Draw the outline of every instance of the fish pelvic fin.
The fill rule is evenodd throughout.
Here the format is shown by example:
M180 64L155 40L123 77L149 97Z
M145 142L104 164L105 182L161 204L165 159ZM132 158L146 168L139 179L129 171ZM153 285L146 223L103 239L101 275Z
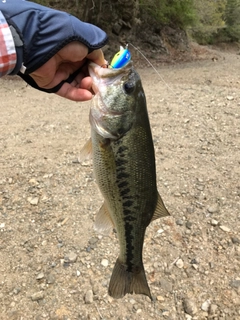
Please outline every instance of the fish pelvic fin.
M80 149L80 154L78 158L79 162L86 160L89 160L92 156L92 142L91 138L89 138L81 150Z
M107 207L106 203L104 202L99 211L97 214L94 225L94 230L102 234L103 235L108 236L113 229L114 228L114 224L112 220L111 216Z
M151 222L159 218L170 216L170 215L164 204L162 199L159 193L158 194L158 199L154 214L153 215Z
M108 294L112 297L116 299L122 298L127 294L143 294L147 296L152 300L151 293L147 281L143 265L139 267L135 267L131 272L127 270L127 266L122 263L117 258L110 281L109 285Z

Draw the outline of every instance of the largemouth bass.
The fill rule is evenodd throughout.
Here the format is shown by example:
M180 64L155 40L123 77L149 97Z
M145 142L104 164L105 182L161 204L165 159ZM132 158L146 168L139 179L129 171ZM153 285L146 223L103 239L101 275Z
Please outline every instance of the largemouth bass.
M108 294L114 298L121 298L128 293L144 294L152 299L145 273L142 258L142 253L145 231L150 222L160 217L164 217L169 215L157 190L154 148L146 104L145 94L139 76L133 67L132 62L120 69L113 69L103 68L93 63L89 63L89 73L93 80L93 88L95 95L90 112L91 138L94 172L97 183L104 198L104 202L96 218L95 229L105 234L114 228L117 232L120 245L120 253L114 267L109 286ZM86 144L85 150L89 149L91 144Z

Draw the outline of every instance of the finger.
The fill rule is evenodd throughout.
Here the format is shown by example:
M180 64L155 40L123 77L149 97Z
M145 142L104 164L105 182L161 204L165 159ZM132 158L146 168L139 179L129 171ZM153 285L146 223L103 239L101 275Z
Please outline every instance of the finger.
M88 59L101 66L106 63L105 62L105 61L103 53L101 49L96 49L98 50L95 50L86 56L87 58Z
M70 84L66 82L66 83L63 84L61 88L56 94L62 97L66 98L70 100L77 101L86 101L91 100L93 96L91 92L87 89L80 87L82 88L75 87Z

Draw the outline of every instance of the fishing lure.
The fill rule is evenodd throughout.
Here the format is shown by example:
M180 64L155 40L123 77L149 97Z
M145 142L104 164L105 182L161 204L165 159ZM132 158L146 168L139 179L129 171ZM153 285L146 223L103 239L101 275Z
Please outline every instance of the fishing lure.
M131 54L127 47L127 45L125 49L121 46L120 47L120 51L116 53L111 62L109 67L112 68L121 68L127 64L131 59Z

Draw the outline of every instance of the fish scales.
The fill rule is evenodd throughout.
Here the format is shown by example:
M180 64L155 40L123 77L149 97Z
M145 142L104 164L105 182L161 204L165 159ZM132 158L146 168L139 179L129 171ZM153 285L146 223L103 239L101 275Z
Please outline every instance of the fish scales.
M116 229L120 246L120 252L113 271L109 286L109 294L115 298L121 298L127 293L139 293L152 297L147 282L142 259L142 254L145 231L150 222L155 219L169 214L162 201L157 190L154 148L152 138L145 97L140 78L133 68L131 62L127 65L119 70L100 70L98 66L90 64L89 70L94 82L94 89L96 94L90 113L92 151L94 172L97 183L104 198L104 203L96 218L95 226L98 231L109 230L114 227Z

